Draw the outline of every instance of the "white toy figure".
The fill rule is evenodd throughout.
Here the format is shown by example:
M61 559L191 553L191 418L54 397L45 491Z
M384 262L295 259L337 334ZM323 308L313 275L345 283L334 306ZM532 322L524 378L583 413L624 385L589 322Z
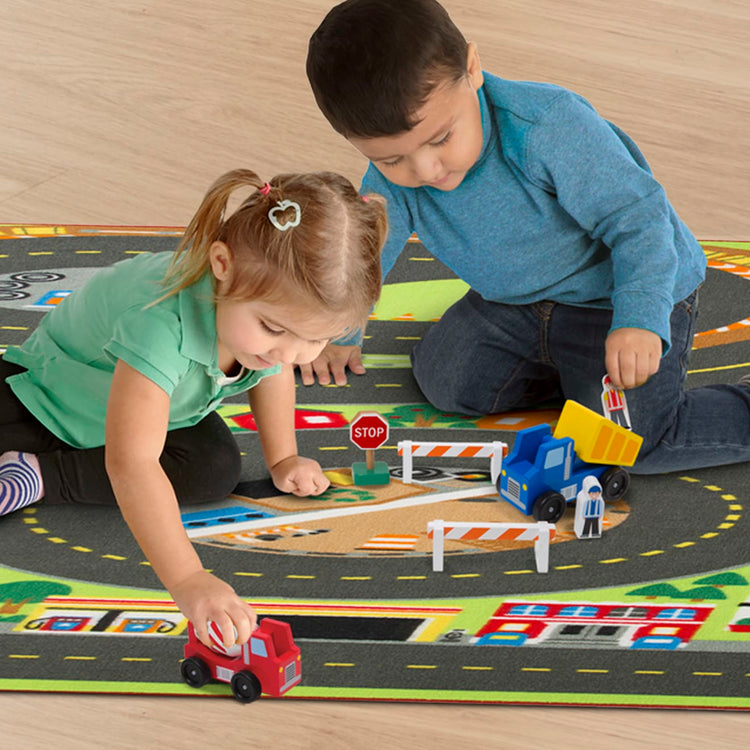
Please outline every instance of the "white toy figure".
M604 512L604 503L601 485L596 477L589 475L583 479L581 491L577 494L575 511L574 530L578 539L601 537L601 522Z
M632 429L626 399L623 391L614 386L609 375L606 373L602 380L603 389L601 398L604 415L609 419L615 423L630 430Z

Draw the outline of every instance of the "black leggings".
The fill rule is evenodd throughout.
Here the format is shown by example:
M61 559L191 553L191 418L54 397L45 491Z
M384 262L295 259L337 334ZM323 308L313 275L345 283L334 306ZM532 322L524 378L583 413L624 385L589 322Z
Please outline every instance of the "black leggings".
M46 503L115 505L116 501L105 467L104 448L77 449L62 441L39 422L17 398L5 379L25 369L0 358L0 453L14 450L37 454L44 482L44 499ZM160 462L172 484L180 504L191 504L223 500L236 486L239 480L241 463L239 450L232 433L217 413L213 412L195 426L168 431Z

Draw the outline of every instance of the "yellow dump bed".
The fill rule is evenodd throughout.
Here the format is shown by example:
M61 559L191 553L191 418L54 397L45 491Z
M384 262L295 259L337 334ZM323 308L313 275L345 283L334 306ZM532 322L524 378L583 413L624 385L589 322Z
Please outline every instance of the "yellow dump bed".
M568 400L565 404L557 423L554 433L555 438L569 437L574 440L576 453L585 462L599 464L630 466L634 464L643 440L640 436L574 401Z

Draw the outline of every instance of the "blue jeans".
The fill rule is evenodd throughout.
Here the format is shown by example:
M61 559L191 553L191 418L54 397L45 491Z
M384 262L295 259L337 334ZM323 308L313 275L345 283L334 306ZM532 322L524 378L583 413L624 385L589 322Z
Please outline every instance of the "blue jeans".
M488 414L534 407L552 398L574 400L602 414L602 378L605 373L605 341L613 318L610 310L576 307L547 301L524 306L511 306L487 301L471 290L445 313L412 352L413 375L428 400L439 409L470 414ZM750 387L743 385L714 385L684 391L688 362L692 345L697 307L697 291L673 307L671 318L671 345L657 372L644 385L626 392L632 429L645 439L632 473L649 474L678 471L750 460Z

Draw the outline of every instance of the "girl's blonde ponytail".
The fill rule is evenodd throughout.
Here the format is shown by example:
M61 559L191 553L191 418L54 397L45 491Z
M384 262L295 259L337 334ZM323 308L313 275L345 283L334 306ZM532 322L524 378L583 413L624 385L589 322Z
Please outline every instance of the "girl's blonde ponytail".
M254 171L247 169L237 169L224 174L216 180L206 193L198 209L189 224L177 248L164 280L169 295L175 294L197 282L209 269L209 250L212 244L222 236L227 205L230 197L235 190L250 187L260 190L264 184Z

